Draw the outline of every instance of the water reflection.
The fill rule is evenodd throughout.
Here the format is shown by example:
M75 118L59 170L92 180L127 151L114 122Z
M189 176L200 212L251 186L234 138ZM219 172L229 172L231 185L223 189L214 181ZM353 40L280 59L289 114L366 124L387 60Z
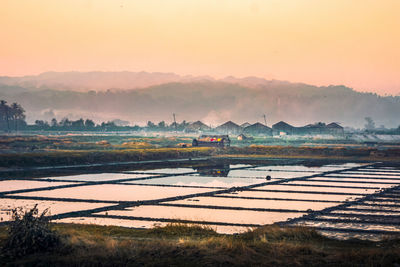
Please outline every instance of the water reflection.
M364 230L400 231L400 227L389 225L388 221L381 227L378 219L376 225L360 220L366 217L377 218L385 214L384 220L398 218L400 210L398 199L399 190L392 190L388 193L371 196L364 202L346 203L394 186L400 183L400 170L396 169L396 173L388 173L380 168L369 169L365 166L356 164L328 165L317 167L308 167L301 165L262 165L229 164L219 161L211 164L183 165L143 170L124 170L107 173L86 174L82 173L53 177L49 174L44 178L33 180L5 180L0 183L0 220L9 220L9 210L15 206L28 206L38 203L44 207L50 207L52 214L65 214L58 222L89 223L144 228L164 225L169 222L200 223L214 227L220 232L232 233L244 231L250 227L298 218L307 213L317 219L295 219L295 223L323 228L344 229L354 228ZM332 220L326 221L327 217L353 219L351 223L339 225ZM344 203L349 207L336 210L334 207ZM78 217L72 217L69 212L80 212ZM349 169L357 166L360 169Z
M193 167L193 168L199 175L203 176L222 177L227 177L229 173L230 169L230 165L228 164L220 164L216 165L212 165Z

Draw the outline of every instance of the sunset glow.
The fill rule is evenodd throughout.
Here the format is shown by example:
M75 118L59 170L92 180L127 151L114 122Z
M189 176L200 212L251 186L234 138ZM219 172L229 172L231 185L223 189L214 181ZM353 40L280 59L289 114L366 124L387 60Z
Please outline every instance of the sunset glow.
M381 94L400 94L400 1L394 0L375 1L365 0L338 0L334 1L304 0L283 1L279 0L250 1L206 0L145 0L1 0L0 5L0 76L19 76L36 74L47 71L90 71L94 70L113 71L145 71L174 72L179 74L208 75L218 78L230 75L241 77L252 76L320 85L343 84L361 91L369 91Z

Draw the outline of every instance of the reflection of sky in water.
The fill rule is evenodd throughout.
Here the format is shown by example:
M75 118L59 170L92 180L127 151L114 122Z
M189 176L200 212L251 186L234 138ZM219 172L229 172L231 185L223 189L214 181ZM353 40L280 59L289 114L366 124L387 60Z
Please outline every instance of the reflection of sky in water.
M387 179L394 178L400 178L400 175L393 175L388 176L382 175L366 174L350 173L345 172L341 173L329 174L326 175L327 177L332 176L349 177L373 177L380 178L378 177L385 178L389 178Z
M400 229L400 225L398 226L382 225L377 224L373 224L353 223L344 223L324 222L306 221L302 221L299 224L306 226L321 227L333 227L339 229L347 229L368 230L376 230L395 231L399 231Z
M300 186L296 186L274 185L265 185L267 186L263 186L259 187L253 189L258 190L260 189L265 190L275 190L296 191L302 191L323 192L333 192L355 194L353 193L360 194L370 194L375 192L377 190L373 189L362 189L342 188L322 187ZM304 182L300 181L296 183L306 183ZM321 198L319 199L323 199L325 198Z
M18 190L28 189L39 188L51 187L65 185L71 184L72 183L64 182L52 182L42 181L22 180L3 180L5 181L0 181L0 192L2 192Z
M363 215L394 215L399 216L400 214L397 212L383 211L379 210L375 211L374 210L368 211L363 211L365 210L360 211L350 210L342 209L344 210L336 210L331 212L334 213L341 213L346 214Z
M113 173L101 173L99 174L88 174L76 175L66 176L50 177L40 178L43 179L66 180L73 181L82 181L91 182L108 181L124 179L139 178L148 177L151 175L139 174L135 174Z
M309 181L316 180L323 180L328 182L331 181L340 181L347 182L345 181L364 182L375 182L379 183L382 182L387 183L391 183L400 184L400 180L382 179L369 179L351 178L343 177L338 178L334 177L326 177L323 176L319 177L309 178ZM381 187L381 185L377 184L376 183L377 187ZM364 183L364 185L367 184L369 183ZM333 183L330 184L334 185ZM388 186L393 186L391 185L390 185Z
M351 199L353 200L360 197L361 196L343 195L334 195L318 194L296 193L269 192L257 191L241 191L239 192L222 194L220 195L231 196L248 197L271 198L283 198L294 199L315 200L319 200L340 201L344 201L347 199Z
M337 182L333 183L328 181L327 182L313 181L295 181L291 182L286 182L282 184L297 184L316 185L322 185L327 187L327 188L323 187L319 187L322 188L319 190L327 191L331 190L329 188L331 186L340 186L359 187L363 187L382 188L390 187L393 185L387 184L379 184L359 183L355 183Z
M214 177L196 176L172 176L174 177L156 178L145 180L141 180L133 182L126 182L132 184L136 183L143 184L151 184L174 185L195 186L216 187L225 187L227 188L237 186L244 186L254 184L259 184L267 181L263 179L241 178Z
M84 199L106 200L111 201L129 201L148 200L179 196L197 193L202 193L211 191L213 189L193 188L158 187L152 186L139 186L133 185L111 184L102 184L104 185L83 186L45 191L43 191L16 194L22 196L35 196L44 197L61 198Z
M386 175L390 177L390 176L397 175L397 174L400 175L400 172L385 172L373 171L375 172L369 171L364 171L361 170L357 171L347 171L343 173L355 174L359 174L372 175L379 175L384 176Z
M92 217L78 217L74 218L67 218L53 221L59 223L67 223L88 224L92 224L110 226L117 226L137 228L145 228L162 227L167 225L169 223L165 222L137 220L117 219L113 218ZM242 233L252 229L248 227L236 226L232 226L212 225L206 224L208 225L202 225L203 227L210 228L221 234L227 234Z
M220 222L244 224L258 224L256 225L270 224L279 221L283 221L292 218L302 216L302 213L294 213L266 212L239 210L206 209L202 208L173 207L163 206L138 206L140 207L131 208L124 210L114 210L108 211L109 215L141 217L158 218L178 219L196 221ZM103 211L101 214L106 214Z
M369 166L365 167L365 169L372 170L376 170L380 171L378 170L393 171L400 171L398 168L394 167L383 167L377 168L372 166Z
M379 211L397 211L400 217L400 206L398 207L390 207L379 205L374 206L366 205L362 205L362 203L358 204L360 205L353 205L348 208L366 209L369 209Z
M251 190L238 191L219 195L228 197L195 197L179 200L170 200L169 204L191 205L195 207L179 207L156 205L147 205L121 210L111 210L97 215L106 215L143 217L143 220L93 217L66 218L56 222L89 223L105 225L117 225L129 227L146 228L166 225L161 219L199 221L215 223L247 224L264 225L302 216L303 212L292 213L282 212L263 212L251 210L217 209L195 208L197 205L254 209L283 209L303 211L312 210L320 210L360 198L356 193L368 195L378 190L372 188L390 188L392 184L380 184L384 182L400 184L400 170L387 169L392 175L388 175L380 169L368 168L369 172L358 170L332 175L340 178L322 176L305 180L284 182L285 184L259 186ZM149 170L126 171L119 173L105 173L74 175L41 178L40 181L30 180L18 180L0 181L0 192L15 190L74 184L79 186L74 187L13 194L13 196L61 198L121 202L163 199L211 192L224 188L247 186L279 181L280 180L315 175L319 173L361 166L360 164L350 163L342 165L327 165L320 167L308 167L299 165L267 166L245 169L239 169L252 166L244 164L226 165L206 166L201 167L198 172L192 168L164 168ZM310 221L303 222L312 226L366 229L389 230L400 230L400 226L390 227L380 225L364 224L355 216L366 215L400 215L400 207L386 207L381 205L398 205L397 198L378 198L384 202L367 201L362 204L353 205L346 209L336 210L319 218L352 218L356 222L347 224L314 223ZM50 207L52 214L86 210L113 205L115 204L53 201L17 200L4 198L0 202L0 216L4 221L10 218L9 210L16 206L32 207L35 203L39 203L39 209ZM220 233L233 233L246 231L248 227L210 225ZM171 187L158 185L193 186L209 188ZM152 173L176 176L154 178ZM106 183L123 179L138 179L119 183ZM100 182L96 185L80 185L79 182ZM73 182L49 182L45 179L63 180ZM247 199L238 197L261 198L278 198L278 200L266 199ZM282 190L288 192L266 192L261 190ZM331 186L364 187L366 188L339 188ZM358 179L351 176L364 177L371 177L374 179ZM334 202L313 202L304 200L321 200ZM347 194L341 195L329 194L334 192ZM347 214L351 217L340 216L339 213ZM228 177L220 177L229 171ZM271 176L271 180L265 180L267 175ZM220 176L211 176L218 171ZM355 208L368 210L354 211ZM183 173L193 173L187 176ZM344 235L335 233L339 237ZM312 194L306 191L317 192ZM152 179L139 179L149 177ZM279 198L292 200L279 200ZM368 167L362 167L365 171ZM367 182L377 182L372 184ZM328 194L317 193L324 192Z
M253 169L256 170L264 170L266 171L270 170L274 171L275 170L289 171L317 172L321 172L339 170L355 167L362 166L361 164L351 163L347 163L349 164L337 165L326 165L319 167L309 167L301 165L281 165L267 166L257 167Z
M309 209L318 210L337 205L337 203L318 203L299 201L287 201L269 200L247 199L230 198L208 197L197 197L183 200L172 201L167 203L180 204L201 205L224 206L234 207L255 208L278 209L285 209L300 210L305 211Z
M154 221L131 220L123 219L106 218L98 217L74 217L70 218L65 218L53 221L59 223L69 223L88 224L92 224L108 226L117 225L117 226L137 228L151 228L157 226L165 226L169 223Z
M368 201L366 201L362 202L366 204L381 205L398 205L400 208L400 204L398 200L394 199L391 201L386 198L374 198L374 200ZM374 201L375 200L377 201Z
M309 173L299 172L287 172L267 171L253 171L245 169L242 170L231 170L229 173L228 177L253 177L264 178L268 175L272 177L273 178L293 178L306 176L313 175Z
M146 170L140 170L126 171L123 172L127 173L146 173L165 174L180 174L185 173L196 172L195 166L194 168L165 168ZM248 164L232 164L228 166L230 166L230 169L241 168L248 167L252 167L252 165Z
M361 233L348 233L336 232L319 230L317 231L327 237L338 239L340 240L349 239L354 239L367 240L376 241L383 240L381 239L386 236L377 234Z
M194 172L196 171L192 168L163 168L159 169L145 170L125 171L125 173L148 173L165 174L174 174L187 173Z
M5 221L11 219L11 215L10 210L14 208L21 207L28 209L33 208L35 204L38 204L38 209L41 214L46 208L49 208L50 215L55 215L63 213L84 210L92 209L106 206L110 206L114 204L96 203L72 202L53 201L37 200L15 199L10 199L2 198L0 202L0 217Z

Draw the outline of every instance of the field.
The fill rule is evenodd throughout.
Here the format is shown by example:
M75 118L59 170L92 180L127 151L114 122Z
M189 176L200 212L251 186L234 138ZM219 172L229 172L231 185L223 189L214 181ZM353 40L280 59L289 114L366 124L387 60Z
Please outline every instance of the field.
M88 134L70 133L57 135L42 135L0 136L0 168L4 169L11 168L85 164L139 161L191 158L210 156L214 156L234 158L239 157L244 158L248 157L285 158L318 158L343 159L355 161L372 160L397 161L400 155L400 148L394 144L383 144L378 147L369 147L361 143L343 140L299 139L254 138L250 141L239 141L232 137L232 147L224 149L206 148L191 148L192 136L164 136L160 135L150 136L137 136L130 134Z
M92 136L79 135L75 136L6 136L1 139L0 165L2 174L0 182L0 247L5 245L12 207L30 208L37 203L40 211L50 207L51 228L62 237L62 245L22 257L13 257L2 250L0 264L23 265L88 265L104 266L127 265L141 266L180 265L189 266L220 265L258 265L262 266L293 265L389 266L399 262L400 253L398 203L400 174L399 164L400 150L396 147L368 147L359 144L345 145L319 143L296 145L265 144L259 140L247 146L234 146L222 149L190 147L191 137L172 137Z

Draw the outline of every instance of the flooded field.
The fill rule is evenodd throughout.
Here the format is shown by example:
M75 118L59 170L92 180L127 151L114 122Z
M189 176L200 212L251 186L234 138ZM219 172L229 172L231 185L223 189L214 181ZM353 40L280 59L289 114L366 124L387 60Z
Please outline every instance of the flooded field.
M51 176L36 178L1 178L0 183L0 220L4 222L11 219L11 209L18 207L31 207L38 203L40 211L49 208L52 221L59 222L110 225L140 228L148 228L165 225L172 222L207 225L222 233L236 233L267 224L278 223L291 226L302 225L314 227L326 235L347 238L353 237L369 239L379 239L386 235L400 234L400 204L398 200L400 196L400 168L379 163L365 164L352 163L314 167L300 165L226 164L220 164L146 170L127 170L103 173Z

